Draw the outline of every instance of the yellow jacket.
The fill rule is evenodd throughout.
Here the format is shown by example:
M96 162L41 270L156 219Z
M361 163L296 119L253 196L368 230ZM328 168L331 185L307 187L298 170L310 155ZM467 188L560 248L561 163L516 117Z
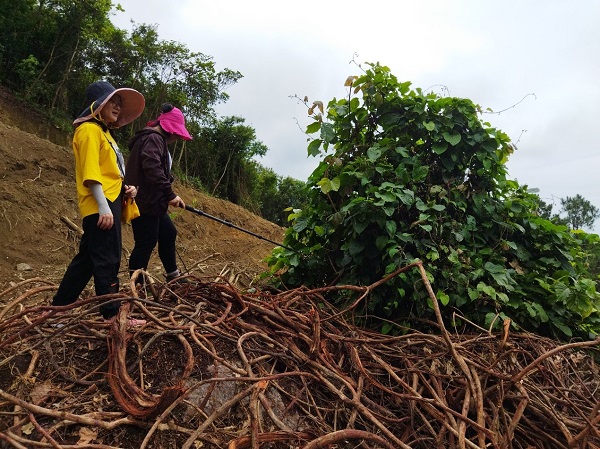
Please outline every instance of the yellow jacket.
M108 131L104 131L98 123L91 121L81 124L77 127L73 139L73 150L75 157L75 163L78 203L81 216L85 217L99 212L97 204L90 189L85 185L87 181L95 181L100 183L107 199L114 203L121 191L123 182L117 161L117 155L111 144L118 148L116 143Z

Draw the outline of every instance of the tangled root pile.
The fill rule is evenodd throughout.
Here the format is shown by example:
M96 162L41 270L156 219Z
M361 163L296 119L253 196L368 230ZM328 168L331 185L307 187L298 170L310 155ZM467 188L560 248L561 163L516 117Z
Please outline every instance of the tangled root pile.
M56 287L39 278L23 282L0 294L0 378L0 447L29 448L230 448L374 448L600 448L600 397L599 340L564 344L529 334L483 332L461 336L446 331L440 317L436 334L413 332L397 337L379 334L348 324L347 314L329 307L322 294L353 289L362 298L379 284L367 287L346 286L276 292L239 290L230 284L188 278L192 282L155 285L152 296L133 286L119 294L83 299L72 306L59 308L39 305L41 296ZM116 321L107 324L96 313L101 302L120 301L122 306ZM142 327L127 327L130 317L147 320ZM429 292L439 317L437 299ZM423 267L416 263L427 285Z

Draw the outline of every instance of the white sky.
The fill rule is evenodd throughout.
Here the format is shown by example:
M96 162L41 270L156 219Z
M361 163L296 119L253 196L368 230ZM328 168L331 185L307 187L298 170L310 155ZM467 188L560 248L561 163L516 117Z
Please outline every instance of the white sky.
M292 2L281 0L171 0L119 0L126 12L115 12L112 23L121 28L130 29L130 22L156 24L160 39L182 42L191 50L212 56L218 71L227 68L241 72L244 78L228 90L230 101L217 107L218 114L242 116L270 151L258 161L281 175L306 180L319 161L306 155L307 138L300 129L310 123L304 106L289 96L296 95L326 102L347 94L343 84L348 76L360 74L360 69L350 62L356 53L357 62L378 62L389 67L399 81L411 81L414 87L431 88L440 94L442 85L452 96L469 98L484 109L506 110L499 115L484 115L483 119L507 133L519 149L508 162L509 177L540 191L540 196L558 212L561 198L580 194L600 209L600 191L597 173L600 169L600 6L599 0L387 0L373 1L307 0Z

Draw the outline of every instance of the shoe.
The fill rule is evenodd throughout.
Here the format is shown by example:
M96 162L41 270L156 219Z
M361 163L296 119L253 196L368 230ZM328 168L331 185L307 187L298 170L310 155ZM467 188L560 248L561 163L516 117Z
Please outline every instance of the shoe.
M62 317L69 314L69 311L65 310L51 310L44 312L41 317L43 317L45 321L51 318L56 318L60 319ZM48 326L55 328L63 328L65 325L65 323L59 322L51 322Z
M143 326L148 322L145 320L133 318L128 318L127 321L127 326L128 328L133 327L139 327ZM112 317L104 320L105 323L111 325L115 322L116 318L116 316Z
M129 327L139 327L144 326L147 322L146 320L133 318L128 318L127 325Z
M166 283L174 283L181 286L186 285L196 285L199 283L198 282L192 279L190 279L189 275L183 274L183 275L178 271L175 273L177 274L165 275L166 281Z
M195 284L195 282L186 277L179 276L177 277L173 277L171 278L167 277L166 282L169 283L173 283L179 285L188 285Z

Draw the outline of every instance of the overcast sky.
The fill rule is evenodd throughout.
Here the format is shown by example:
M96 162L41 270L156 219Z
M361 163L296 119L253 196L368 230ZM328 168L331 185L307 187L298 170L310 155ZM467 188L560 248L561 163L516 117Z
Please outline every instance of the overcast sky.
M241 72L244 77L228 91L230 101L217 107L218 114L242 116L270 151L258 161L278 174L306 180L319 161L306 155L306 136L301 132L309 122L305 107L290 97L295 95L325 102L347 94L343 84L348 76L361 74L359 68L349 62L378 62L389 67L400 81L410 81L417 87L468 99L502 114L484 114L484 119L507 133L518 148L508 161L509 177L538 190L540 196L558 212L561 198L580 194L600 209L600 123L600 0L414 0L366 1L344 0L307 0L292 2L277 0L171 0L119 0L126 12L115 12L113 23L120 28L131 29L130 21L156 25L160 39L182 42L191 50L212 56L218 71L227 68Z

